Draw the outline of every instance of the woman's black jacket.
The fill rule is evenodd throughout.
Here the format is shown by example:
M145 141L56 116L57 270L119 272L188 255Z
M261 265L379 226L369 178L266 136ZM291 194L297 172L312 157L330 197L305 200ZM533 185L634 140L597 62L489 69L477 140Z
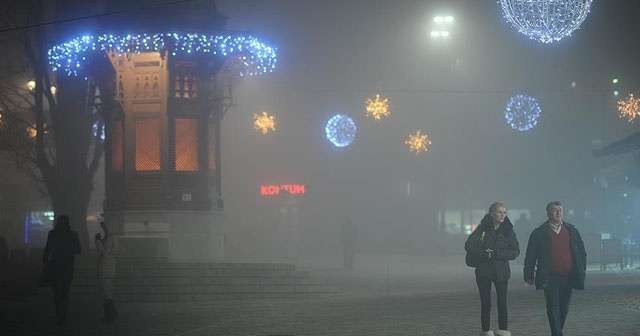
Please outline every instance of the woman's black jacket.
M497 230L494 230L492 217L488 213L482 220L480 224L468 238L465 244L465 250L469 253L477 254L481 256L481 261L475 269L475 273L476 277L488 278L496 282L500 282L507 281L510 277L511 272L509 264L509 261L517 258L520 252L519 245L513 226L507 216L503 222ZM489 248L493 251L490 259L485 251ZM483 232L485 233L482 239Z

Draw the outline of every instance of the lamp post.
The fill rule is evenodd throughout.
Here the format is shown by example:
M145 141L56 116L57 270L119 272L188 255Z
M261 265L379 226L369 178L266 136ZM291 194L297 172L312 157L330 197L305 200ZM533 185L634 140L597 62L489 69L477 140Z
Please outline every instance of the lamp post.
M451 37L451 33L454 26L455 18L451 15L438 15L433 17L431 24L430 38L433 42L438 44L437 48L438 58L436 65L438 67L439 83L438 88L443 91L445 87L444 83L446 70L442 68L450 66L448 62L445 58L444 44L450 41ZM439 235L439 248L440 254L444 254L447 246L446 221L446 215L447 203L442 196L439 204L436 219ZM445 176L444 181L448 178ZM447 183L445 181L445 189Z

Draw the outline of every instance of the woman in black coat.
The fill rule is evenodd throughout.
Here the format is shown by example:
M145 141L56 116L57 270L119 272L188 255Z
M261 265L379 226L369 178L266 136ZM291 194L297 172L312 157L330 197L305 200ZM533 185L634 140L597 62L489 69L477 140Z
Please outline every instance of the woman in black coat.
M476 257L479 261L475 269L476 281L479 291L481 302L481 322L482 330L481 335L486 336L495 335L490 329L491 295L491 285L495 285L497 297L498 319L499 329L495 334L501 336L510 336L511 334L508 330L507 293L508 282L511 273L509 261L519 257L519 245L512 224L506 215L506 206L500 202L495 202L489 207L489 212L482 220L480 224L468 238L465 244L466 253Z
M81 253L81 247L78 234L70 229L69 217L65 215L60 215L57 220L53 230L49 231L43 257L43 262L50 265L52 270L52 284L53 298L57 319L57 325L64 325L67 316L69 297L69 291L74 272L74 263L75 255Z

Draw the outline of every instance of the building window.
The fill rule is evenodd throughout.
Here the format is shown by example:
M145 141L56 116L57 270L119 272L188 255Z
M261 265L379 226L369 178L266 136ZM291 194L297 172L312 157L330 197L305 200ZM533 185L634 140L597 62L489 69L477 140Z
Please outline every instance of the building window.
M114 172L123 172L123 120L117 120L112 123L111 135L110 140L111 162L110 169Z
M180 119L175 119L174 155L175 159L175 171L180 172L194 172L199 170L198 161L198 143L197 139L198 125L198 120L196 119L178 118Z
M161 168L160 145L160 120L157 118L148 118L144 119L139 119L135 121L135 171L159 171Z
M208 141L208 167L211 172L215 172L216 170L216 131L215 129L212 125L210 128L209 126Z

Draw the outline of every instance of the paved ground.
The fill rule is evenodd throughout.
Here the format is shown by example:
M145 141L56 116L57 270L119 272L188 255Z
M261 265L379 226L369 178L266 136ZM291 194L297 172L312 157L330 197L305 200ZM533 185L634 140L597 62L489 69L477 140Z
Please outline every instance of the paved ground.
M40 297L26 302L0 301L0 335L115 335L122 336L171 335L178 336L229 335L255 336L260 335L336 335L372 336L383 335L477 335L479 330L479 302L471 269L462 266L462 257L430 258L415 256L370 256L358 257L355 271L344 271L332 266L338 258L332 257L297 262L300 268L310 270L317 279L333 286L339 291L337 295L284 300L228 301L205 303L139 304L120 305L121 316L115 325L105 325L100 322L100 303L89 305L77 302L72 306L71 321L63 329L53 326L53 306L47 299L49 294L45 289ZM609 335L640 335L640 271L634 270L600 272L595 270L588 273L588 290L575 292L565 331L566 335L586 336ZM514 263L509 295L510 313L510 329L514 335L549 335L542 293L524 285L521 280L521 266ZM495 325L496 315L494 310L492 317Z

